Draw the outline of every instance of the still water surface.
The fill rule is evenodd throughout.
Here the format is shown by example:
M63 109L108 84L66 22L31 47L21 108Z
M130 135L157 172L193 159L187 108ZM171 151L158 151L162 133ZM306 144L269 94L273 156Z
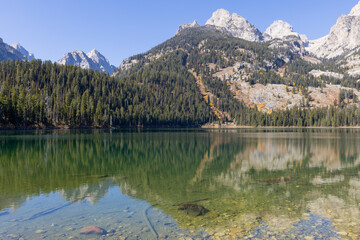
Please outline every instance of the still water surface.
M182 130L74 131L0 131L0 239L272 239L360 239L360 130L296 130ZM105 235L80 235L81 228L93 225L106 229ZM210 212L178 210L188 203Z

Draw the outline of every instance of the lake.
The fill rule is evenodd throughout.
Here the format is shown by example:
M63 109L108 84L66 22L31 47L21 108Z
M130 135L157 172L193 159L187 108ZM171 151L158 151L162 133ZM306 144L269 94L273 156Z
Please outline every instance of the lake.
M157 129L147 130L130 129L118 130L0 131L0 239L199 239L360 239L360 130L352 129L239 129L235 130L167 129ZM84 235L80 233L85 226L97 226L105 231L102 235Z

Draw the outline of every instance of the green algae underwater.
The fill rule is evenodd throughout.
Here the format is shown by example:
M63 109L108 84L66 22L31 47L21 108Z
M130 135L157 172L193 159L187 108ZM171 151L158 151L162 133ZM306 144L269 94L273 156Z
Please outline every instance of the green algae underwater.
M197 239L357 239L360 235L360 129L253 129L219 130L174 129L140 130L129 129L113 131L98 130L56 131L5 131L0 133L0 238L33 239L37 238L60 239L88 239L80 234L81 227L95 225L106 230L106 234L90 236L96 239L184 239L188 238ZM191 204L209 210L200 214L181 210L183 204Z

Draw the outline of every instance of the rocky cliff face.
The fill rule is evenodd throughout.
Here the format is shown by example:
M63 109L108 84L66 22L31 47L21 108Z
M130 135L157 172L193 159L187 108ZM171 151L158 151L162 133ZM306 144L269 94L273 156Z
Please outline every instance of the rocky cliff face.
M288 23L281 20L275 20L274 23L269 26L264 33L264 40L268 41L274 39L287 39L290 37L301 41L306 45L307 45L309 41L306 35L297 33L293 31L293 26Z
M175 35L177 35L182 31L185 29L197 27L201 27L200 26L195 19L192 23L180 25Z
M101 72L105 72L110 74L114 73L113 72L116 68L115 66L111 65L107 58L106 58L99 52L95 49L86 55L95 63L97 69L94 70L98 70Z
M336 24L332 27L329 34L319 39L311 41L307 50L314 55L320 58L325 58L329 59L337 57L357 48L360 46L360 1L351 11L349 15L343 15L338 19Z
M270 48L284 48L294 53L301 55L306 55L305 47L307 47L309 42L307 36L293 31L293 27L288 23L280 20L275 21L263 34L252 24L242 17L235 13L232 14L228 11L224 9L218 9L206 23L206 26L210 27L215 27L229 33L235 37L254 42L264 42L262 41L270 42ZM195 20L193 23L189 24L181 25L176 35L177 35L184 29L195 27L200 27Z
M31 61L32 59L36 59L35 58L33 53L29 53L25 48L18 43L14 43L16 44L12 44L11 47L12 47L19 52L24 55L27 60Z
M25 56L21 53L12 47L7 44L3 42L2 38L0 38L0 61L15 60L25 60Z
M73 65L78 66L84 69L90 69L97 70L101 72L105 72L109 74L112 74L115 69L115 66L111 65L110 64L108 60L99 52L95 49L90 52L86 54L82 51L74 51L70 53L65 54L61 60L57 61L58 64L67 65Z
M214 26L225 30L235 37L255 42L263 42L261 41L271 42L269 47L276 48L286 48L292 52L303 56L309 53L319 58L331 59L356 50L360 49L360 1L351 11L348 15L342 15L331 29L330 33L328 35L316 40L309 41L306 35L295 32L290 24L281 20L276 21L268 27L264 33L260 32L255 26L242 17L235 13L232 14L228 11L224 9L219 9L215 11L210 19L206 23L207 26ZM177 34L184 29L200 26L194 21L193 23L180 26Z
M263 35L266 42L270 42L270 48L277 49L281 48L283 49L287 49L293 53L301 56L306 55L305 47L309 45L309 41L306 35L297 33L293 31L293 26L288 23L281 20L277 20L267 28Z
M250 23L244 18L235 13L234 12L231 16L230 12L224 9L219 9L213 13L212 17L206 22L206 25L212 25L218 27L224 28L235 37L251 41L259 42L263 40L263 35L254 25Z

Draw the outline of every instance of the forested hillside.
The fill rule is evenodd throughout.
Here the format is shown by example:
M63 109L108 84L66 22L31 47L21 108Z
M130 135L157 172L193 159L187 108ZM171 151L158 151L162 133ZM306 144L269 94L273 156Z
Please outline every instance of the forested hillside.
M48 62L43 63L37 59L30 62L10 61L0 63L0 75L1 81L0 96L1 122L2 126L30 127L28 126L51 127L62 126L79 127L100 126L98 127L148 125L165 126L198 126L208 122L212 116L209 108L204 101L193 83L193 78L183 66L186 56L179 51L168 57L168 61L161 60L157 61L135 73L120 80L115 79L97 71L88 71L72 66L62 66Z
M0 127L119 127L142 126L170 126L197 127L209 123L230 123L243 126L354 126L360 124L360 115L358 99L359 82L345 75L345 70L334 63L318 64L309 63L288 48L271 48L268 43L255 43L232 37L228 33L212 27L200 27L192 29L186 29L171 39L145 53L126 59L113 76L72 66L63 66L38 60L26 61L4 61L0 63ZM308 73L315 69L320 76ZM342 79L336 76L343 74ZM323 98L329 95L333 98Z

